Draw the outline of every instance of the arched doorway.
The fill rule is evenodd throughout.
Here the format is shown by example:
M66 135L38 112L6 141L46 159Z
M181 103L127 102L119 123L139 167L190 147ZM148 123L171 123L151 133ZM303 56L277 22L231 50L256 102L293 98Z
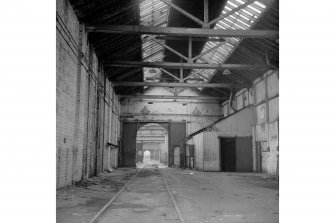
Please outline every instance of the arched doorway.
M155 167L163 167L168 165L168 132L162 125L154 123L150 123L141 126L137 131L136 142L136 168Z
M185 146L186 132L186 122L158 122L152 121L140 122L130 121L126 121L122 123L122 132L121 145L119 155L119 167L136 167L136 146L137 131L148 124L160 126L164 128L167 134L167 141L168 153L167 158L169 167L174 166L175 148L179 148L179 153L180 167L184 168L185 164L185 160L186 152Z

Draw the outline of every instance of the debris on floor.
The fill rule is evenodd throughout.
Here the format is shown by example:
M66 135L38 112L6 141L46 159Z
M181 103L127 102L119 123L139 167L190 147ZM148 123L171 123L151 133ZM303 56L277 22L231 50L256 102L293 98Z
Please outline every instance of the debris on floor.
M81 223L88 222L124 185L130 179L136 174L137 170L133 168L121 168L113 170L111 173L105 173L98 177L93 177L76 184L76 186L68 187L57 190L56 195L57 219L57 223Z

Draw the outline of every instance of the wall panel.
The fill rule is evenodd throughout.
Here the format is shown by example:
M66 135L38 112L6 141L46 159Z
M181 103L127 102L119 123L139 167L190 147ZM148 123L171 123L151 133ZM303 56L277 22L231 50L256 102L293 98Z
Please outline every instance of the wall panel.
M279 97L277 97L269 101L269 122L277 121L279 118Z
M212 131L214 132L204 132L204 144L203 151L204 171L219 171L221 170L220 163L220 151L219 153L220 145L219 138L219 134L220 133Z

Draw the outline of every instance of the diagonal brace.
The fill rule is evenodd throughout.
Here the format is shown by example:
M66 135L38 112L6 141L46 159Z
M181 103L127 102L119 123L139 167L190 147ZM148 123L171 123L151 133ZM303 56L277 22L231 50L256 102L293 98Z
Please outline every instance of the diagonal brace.
M172 77L179 81L181 80L181 79L171 73L166 70L162 68L159 68L160 70Z
M152 40L161 45L168 50L180 57L187 61L188 59L188 58L179 52L170 47L163 43L162 43L156 39L154 38L152 38Z

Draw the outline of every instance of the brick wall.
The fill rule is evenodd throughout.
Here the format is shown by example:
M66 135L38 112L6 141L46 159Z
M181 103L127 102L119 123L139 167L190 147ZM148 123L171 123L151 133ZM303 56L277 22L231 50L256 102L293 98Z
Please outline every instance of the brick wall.
M116 144L119 137L120 127L117 112L120 106L112 88L94 51L87 42L87 34L79 23L77 18L73 10L67 0L61 0L57 2L57 11L58 17L57 22L56 69L56 104L56 128L57 189L66 186L95 175L98 175L108 168L109 150L107 146L107 142L111 142ZM113 103L106 94L104 90L112 97L114 94ZM100 80L98 85L92 77L92 75ZM113 108L109 108L114 103ZM79 55L83 55L82 59Z

